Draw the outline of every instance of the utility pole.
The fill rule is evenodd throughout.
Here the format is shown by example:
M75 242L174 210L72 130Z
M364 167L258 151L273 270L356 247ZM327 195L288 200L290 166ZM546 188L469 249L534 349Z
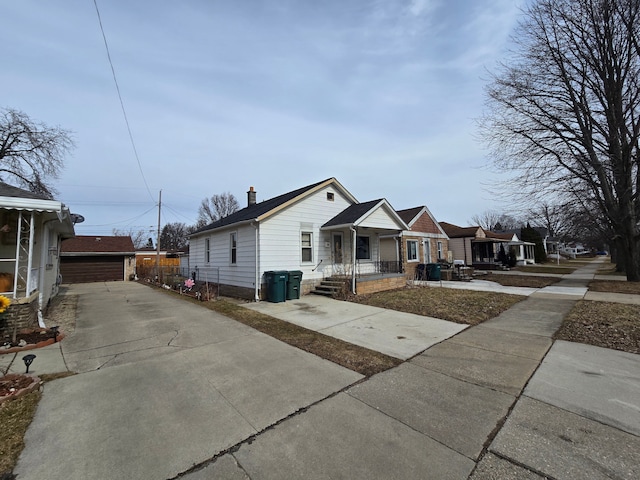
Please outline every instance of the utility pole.
M161 232L160 228L161 220L161 196L162 191L160 190L159 194L158 211L158 222L157 231L156 260L156 270L158 281L160 283L160 238Z

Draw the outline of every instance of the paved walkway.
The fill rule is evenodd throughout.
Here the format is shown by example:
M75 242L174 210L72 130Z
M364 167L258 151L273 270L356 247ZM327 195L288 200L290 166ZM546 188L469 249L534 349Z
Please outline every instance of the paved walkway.
M552 340L552 336L578 297L575 290L536 292L496 318L456 334L441 332L446 338L412 357L400 366L362 381L360 376L193 305L174 313L162 293L141 287L146 293L115 291L120 285L107 283L111 291L102 298L86 293L81 297L78 333L61 343L65 358L86 373L48 383L16 471L21 479L94 478L275 479L290 478L445 479L640 478L640 355ZM592 263L555 286L580 290L598 267ZM337 329L342 334L373 329L376 312L349 321L361 327ZM405 317L397 326L419 339L422 334L414 325L407 331ZM297 314L300 322L313 323L312 310ZM129 324L137 325L127 339L117 332ZM294 314L278 304L264 304L289 317ZM339 326L318 315L327 331ZM332 301L339 313L345 302Z

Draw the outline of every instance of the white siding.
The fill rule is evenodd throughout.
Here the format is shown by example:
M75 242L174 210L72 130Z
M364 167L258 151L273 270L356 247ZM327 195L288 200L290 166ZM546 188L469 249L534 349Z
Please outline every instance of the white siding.
M379 208L374 211L359 224L370 228L375 228L397 230L401 228L390 216L385 208Z
M330 232L321 232L320 227L329 220L349 206L351 202L332 186L324 188L262 222L260 226L260 276L266 271L275 270L299 270L303 272L303 280L323 278L324 273L331 274L331 239ZM301 235L303 231L313 232L313 262L302 262L301 255ZM327 200L327 192L335 193L333 201ZM344 237L345 244L349 241L346 233Z
M205 235L201 235L190 240L190 269L204 269L214 267L219 267L220 283L230 285L249 288L255 288L255 229L251 224L247 224ZM230 244L232 231L237 233L236 264L231 264L231 253ZM210 238L210 263L205 263L205 238Z

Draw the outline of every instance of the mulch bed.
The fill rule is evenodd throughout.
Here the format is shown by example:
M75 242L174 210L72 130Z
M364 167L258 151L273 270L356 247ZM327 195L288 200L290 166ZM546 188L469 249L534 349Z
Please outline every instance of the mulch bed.
M6 401L14 399L32 391L38 387L40 383L40 379L36 376L15 374L8 374L0 378L0 405Z
M52 331L48 329L23 331L16 334L16 342L11 342L11 335L5 335L4 339L0 345L10 345L10 348L0 348L0 354L13 353L21 351L44 347L53 343L61 341L64 337L64 333L59 332L55 339ZM27 343L25 346L18 346L21 340Z

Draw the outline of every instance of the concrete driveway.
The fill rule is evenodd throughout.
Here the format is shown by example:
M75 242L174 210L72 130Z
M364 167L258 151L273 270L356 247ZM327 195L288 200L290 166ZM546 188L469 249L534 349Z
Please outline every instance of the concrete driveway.
M277 303L264 302L245 304L245 307L333 337L405 360L414 356L430 347L447 339L467 328L469 326L434 318L396 311L360 304L336 300L318 295L307 295L300 299Z
M34 419L25 438L26 446L14 471L21 480L110 478L161 479L172 478L296 412L327 397L359 380L360 375L288 345L197 305L181 302L162 292L130 282L71 285L67 294L79 296L77 331L61 343L63 356L70 368L80 374L48 383Z

